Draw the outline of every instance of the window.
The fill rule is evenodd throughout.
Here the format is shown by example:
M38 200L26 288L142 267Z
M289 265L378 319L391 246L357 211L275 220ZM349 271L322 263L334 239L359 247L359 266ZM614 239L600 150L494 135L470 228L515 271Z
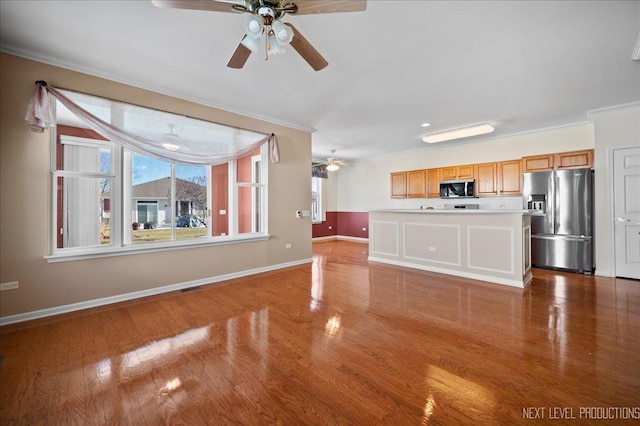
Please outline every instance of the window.
M54 146L52 202L52 259L114 252L175 247L196 244L210 244L267 237L266 209L268 149L266 144L235 160L212 166L183 165L157 159L132 151L107 140L69 116L62 105L57 101L58 125L52 142ZM100 105L99 101L79 105L108 122L117 112Z
M323 195L324 179L317 177L312 177L311 180L312 204L311 209L312 222L317 223L321 222L325 220L324 215L323 205L322 198L323 200Z

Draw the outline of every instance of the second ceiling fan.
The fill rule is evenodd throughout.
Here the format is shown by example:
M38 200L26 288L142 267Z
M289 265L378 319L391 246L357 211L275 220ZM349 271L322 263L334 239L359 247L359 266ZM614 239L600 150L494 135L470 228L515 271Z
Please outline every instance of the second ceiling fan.
M151 0L155 6L165 8L173 8L223 12L237 12L250 14L245 23L245 33L227 65L231 68L243 68L251 53L257 51L259 41L266 32L266 56L280 54L284 52L283 46L291 45L314 70L318 71L326 67L328 63L320 54L300 33L292 24L279 21L286 14L296 15L364 11L366 7L366 0L226 0Z

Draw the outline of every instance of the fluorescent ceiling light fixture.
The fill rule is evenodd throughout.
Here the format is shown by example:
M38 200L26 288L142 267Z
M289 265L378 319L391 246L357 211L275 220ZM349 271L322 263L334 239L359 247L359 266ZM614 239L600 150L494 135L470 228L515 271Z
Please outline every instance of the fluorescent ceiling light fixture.
M423 127L427 127L431 126L431 124L427 122L423 123L420 125Z
M434 143L457 139L491 133L494 131L494 127L487 123L486 123L465 127L427 135L422 138L423 141L429 143Z

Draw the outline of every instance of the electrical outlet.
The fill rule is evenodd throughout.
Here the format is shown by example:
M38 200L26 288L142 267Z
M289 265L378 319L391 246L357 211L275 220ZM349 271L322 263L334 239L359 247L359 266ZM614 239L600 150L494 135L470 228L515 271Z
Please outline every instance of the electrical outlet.
M285 248L289 249L292 248L292 244L288 243L285 245Z
M13 282L9 282L0 284L0 291L10 290L17 289L19 286L18 280Z
M301 218L302 216L302 211L298 210L297 212L296 210L296 218Z

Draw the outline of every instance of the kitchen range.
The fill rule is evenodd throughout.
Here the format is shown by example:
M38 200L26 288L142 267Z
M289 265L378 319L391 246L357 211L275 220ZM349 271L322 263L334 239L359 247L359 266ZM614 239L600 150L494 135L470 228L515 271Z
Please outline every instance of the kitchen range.
M524 209L531 211L531 249L532 265L538 267L568 270L589 274L593 274L595 270L593 251L594 251L593 220L593 171L587 168L527 173L523 173L523 195Z

